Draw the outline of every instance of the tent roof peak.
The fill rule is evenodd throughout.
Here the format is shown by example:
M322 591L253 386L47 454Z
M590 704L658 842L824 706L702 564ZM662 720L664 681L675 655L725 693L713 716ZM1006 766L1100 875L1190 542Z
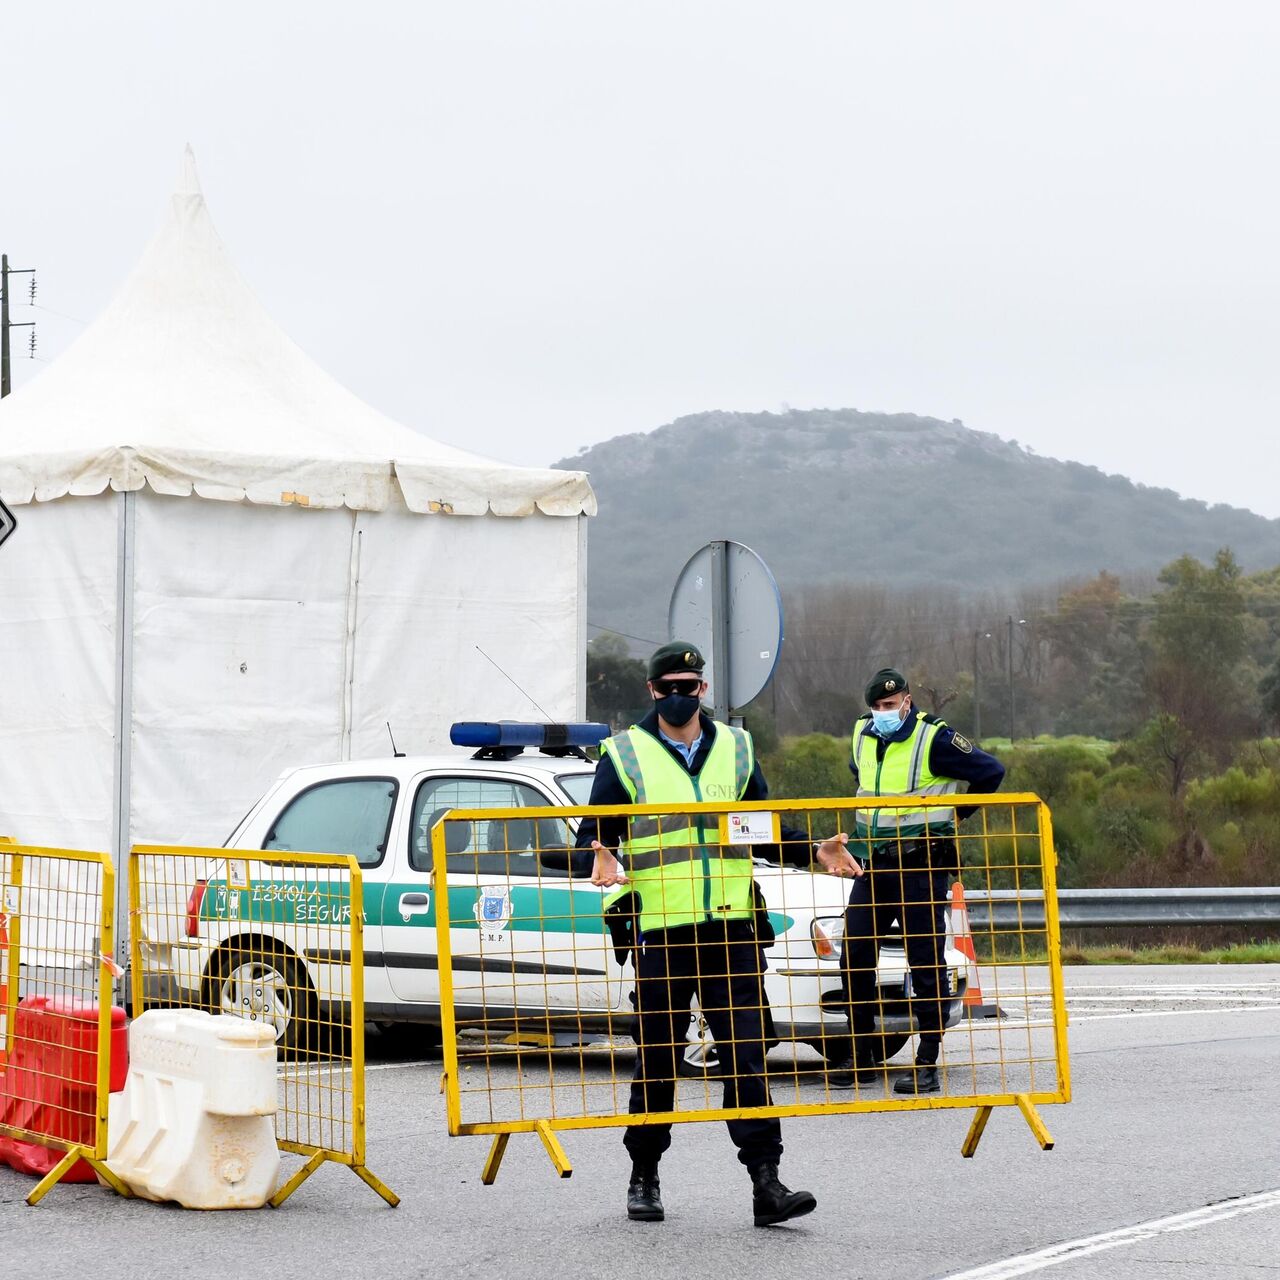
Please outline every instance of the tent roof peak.
M148 486L161 493L260 503L383 509L399 490L411 510L466 514L595 514L595 500L584 472L517 467L436 441L375 411L311 360L272 319L236 268L211 219L189 144L183 153L178 181L161 226L106 309L50 367L0 404L0 498L16 503Z
M199 180L194 150L190 143L186 143L184 149L176 184L173 195L178 196L193 196L203 198L203 193Z

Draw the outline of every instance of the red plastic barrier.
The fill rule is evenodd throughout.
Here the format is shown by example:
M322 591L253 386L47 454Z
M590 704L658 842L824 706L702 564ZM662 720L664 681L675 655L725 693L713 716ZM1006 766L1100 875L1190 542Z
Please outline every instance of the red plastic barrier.
M50 1138L94 1146L96 1114L98 1006L47 996L30 996L17 1006L11 1057L0 1079L0 1123ZM62 1150L0 1135L0 1159L19 1171L43 1178L63 1156ZM115 1007L111 1010L110 1092L123 1091L128 1072L128 1048L125 1010ZM63 1181L90 1182L97 1178L91 1166L81 1159Z
M0 1072L2 1072L5 1064L6 1056L7 1034L5 1026L8 1007L8 991L6 977L9 942L7 927L7 918L4 912L0 909ZM4 840L0 838L0 844Z

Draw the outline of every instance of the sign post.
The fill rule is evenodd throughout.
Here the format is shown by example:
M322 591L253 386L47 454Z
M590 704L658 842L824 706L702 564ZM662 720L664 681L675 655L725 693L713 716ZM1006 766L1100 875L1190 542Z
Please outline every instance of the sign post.
M729 722L731 716L752 701L769 682L776 666L783 638L783 622L780 592L769 568L756 553L738 542L719 540L704 545L691 558L680 573L672 593L669 610L669 637L696 643L709 660L709 696L717 721Z

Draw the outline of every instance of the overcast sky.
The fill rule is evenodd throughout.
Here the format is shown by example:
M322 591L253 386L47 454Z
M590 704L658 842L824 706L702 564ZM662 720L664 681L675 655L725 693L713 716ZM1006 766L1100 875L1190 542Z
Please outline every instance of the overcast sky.
M1169 0L1036 3L575 2L327 3L1 3L0 247L14 265L40 268L39 302L39 355L52 362L81 328L106 304L158 224L186 142L193 143L211 213L233 257L270 312L312 357L374 406L439 440L512 461L542 465L594 442L703 410L849 407L940 416L1188 495L1280 517L1280 164L1280 4ZM18 360L16 387L50 366Z

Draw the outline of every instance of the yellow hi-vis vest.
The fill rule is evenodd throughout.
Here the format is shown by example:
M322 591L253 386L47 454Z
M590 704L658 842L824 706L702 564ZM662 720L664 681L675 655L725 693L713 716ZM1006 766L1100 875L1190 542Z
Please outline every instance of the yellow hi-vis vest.
M959 785L957 780L933 775L929 765L930 749L935 736L946 725L942 720L927 720L917 713L914 730L906 740L888 742L882 759L877 759L878 736L873 732L871 715L864 715L855 722L851 742L851 756L858 773L858 796L930 796L956 793ZM855 819L857 836L873 844L900 839L919 838L925 834L946 835L954 833L957 813L953 807L933 806L926 808L857 809Z
M641 934L706 921L750 918L754 912L752 863L749 846L720 846L718 815L639 815L628 819L628 834L618 852L629 881L609 901L631 891L639 895L639 927ZM730 801L742 798L754 769L754 748L749 732L716 722L714 742L698 775L691 775L657 738L637 726L607 739L602 746L634 803L683 805L706 801Z

